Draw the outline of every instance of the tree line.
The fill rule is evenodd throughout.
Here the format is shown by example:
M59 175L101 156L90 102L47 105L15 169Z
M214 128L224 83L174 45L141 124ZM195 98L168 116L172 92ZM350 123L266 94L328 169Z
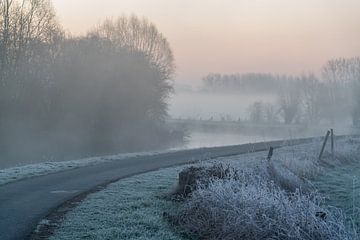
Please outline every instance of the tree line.
M162 147L182 142L183 138L182 133L171 131L164 127L164 121L167 116L167 101L173 89L172 80L175 68L174 59L169 43L153 24L146 19L133 16L124 16L106 21L90 30L85 35L75 37L65 33L57 19L50 0L0 0L0 80L1 86L0 99L0 153L5 160L17 157L44 156L44 158L63 156L71 157L127 151L136 151Z
M214 92L232 92L238 94L250 93L253 94L267 94L276 96L276 103L267 103L259 101L254 103L249 106L249 120L259 123L262 122L278 122L282 121L286 124L299 123L318 123L326 121L331 123L342 122L350 120L354 126L360 126L360 57L354 57L352 58L339 58L330 60L321 68L321 76L319 77L314 74L303 74L299 76L279 75L258 73L225 75L217 74L209 74L203 78L203 90Z

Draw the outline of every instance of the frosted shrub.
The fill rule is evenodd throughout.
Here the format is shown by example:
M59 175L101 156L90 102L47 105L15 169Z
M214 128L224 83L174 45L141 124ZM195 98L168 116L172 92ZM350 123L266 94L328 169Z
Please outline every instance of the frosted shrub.
M240 239L315 239L323 240L336 239L342 240L355 239L355 236L348 232L345 222L345 217L339 210L320 207L321 199L315 194L303 194L298 190L290 193L280 188L269 176L262 167L251 171L243 170L238 173L238 179L214 179L207 185L199 185L190 197L172 218L173 222L187 235L200 239L221 239L225 240Z
M215 179L237 179L238 175L237 170L229 166L225 166L221 164L215 164L210 166L193 166L182 170L179 174L178 186L173 194L176 198L185 198L189 196L193 191L197 189L198 185L207 186L210 182Z

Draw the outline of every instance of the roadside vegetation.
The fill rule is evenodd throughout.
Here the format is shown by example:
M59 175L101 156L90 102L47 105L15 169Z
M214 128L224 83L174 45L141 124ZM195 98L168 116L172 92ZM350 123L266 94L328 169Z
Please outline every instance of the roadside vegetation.
M359 211L354 195L358 195L359 186L354 184L347 188L347 192L342 189L351 175L359 172L350 170L359 165L357 161L360 152L358 138L339 139L338 146L339 151L333 156L328 151L321 161L317 159L320 144L314 143L280 149L271 161L263 160L259 166L252 168L225 167L221 165L213 165L196 168L188 168L179 174L179 186L175 194L175 199L181 202L180 207L168 215L168 221L180 232L188 237L198 239L325 239L358 239L359 228L358 221ZM342 168L346 168L349 174L345 174ZM357 180L357 174L351 178ZM334 177L330 180L329 175Z
M238 172L236 177L229 179L211 179L209 184L205 185L200 184L190 197L184 200L183 205L169 219L179 230L187 236L197 239L294 239L305 239L309 240L318 239L357 239L356 231L347 224L345 214L339 209L324 205L324 201L316 192L304 193L299 188L293 192L279 182L273 180L272 174L263 169L256 169ZM298 185L290 179L286 179L287 185Z

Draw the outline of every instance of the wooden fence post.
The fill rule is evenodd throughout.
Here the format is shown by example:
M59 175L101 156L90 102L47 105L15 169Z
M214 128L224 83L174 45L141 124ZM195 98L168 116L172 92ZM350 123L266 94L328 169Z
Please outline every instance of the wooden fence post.
M331 129L331 153L333 157L334 155L334 131L335 130Z
M317 159L321 160L325 147L330 134L330 131L328 130L325 137L321 150L320 155L319 153L319 158Z
M270 161L273 154L273 152L274 148L272 147L270 147L269 150L267 160Z

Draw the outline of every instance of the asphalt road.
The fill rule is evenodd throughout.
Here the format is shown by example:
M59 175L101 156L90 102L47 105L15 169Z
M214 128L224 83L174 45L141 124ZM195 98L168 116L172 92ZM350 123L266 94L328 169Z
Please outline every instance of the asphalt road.
M269 146L278 147L282 145L284 141L268 142L221 147L186 150L159 154L157 155L133 157L123 160L100 164L98 165L80 168L28 179L0 186L0 240L27 239L38 223L52 211L66 201L99 185L129 176L171 166L188 163L199 160L203 160L246 153L250 151L256 151L267 150ZM307 142L311 139L299 139L288 142L288 144L295 144Z

